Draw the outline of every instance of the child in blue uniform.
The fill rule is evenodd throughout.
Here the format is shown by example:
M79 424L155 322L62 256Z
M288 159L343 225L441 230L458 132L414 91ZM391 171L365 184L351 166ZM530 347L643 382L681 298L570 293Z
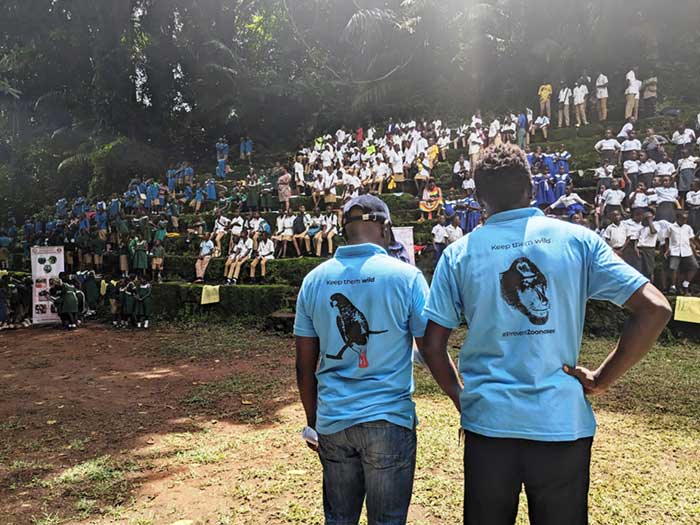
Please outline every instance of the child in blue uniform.
M566 188L571 182L571 178L569 174L565 169L565 164L558 163L558 171L555 176L554 185L554 199L557 200L566 193Z
M546 208L554 202L554 194L550 182L550 175L547 173L541 173L539 168L536 164L533 168L532 185L533 183L533 194L535 202L535 206L542 208Z

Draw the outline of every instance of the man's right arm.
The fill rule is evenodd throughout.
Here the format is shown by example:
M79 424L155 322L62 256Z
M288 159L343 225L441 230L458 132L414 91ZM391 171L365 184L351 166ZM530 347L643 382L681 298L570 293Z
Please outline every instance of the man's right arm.
M454 404L458 411L460 411L460 397L463 387L459 379L459 375L455 365L450 356L447 349L448 340L452 330L444 327L432 321L428 321L428 323L422 343L422 349L419 344L419 349L436 382Z
M320 351L320 347L319 338L313 337L304 337L296 336L296 378L302 404L306 415L307 425L312 428L315 428L316 422L317 398L317 385L316 372Z

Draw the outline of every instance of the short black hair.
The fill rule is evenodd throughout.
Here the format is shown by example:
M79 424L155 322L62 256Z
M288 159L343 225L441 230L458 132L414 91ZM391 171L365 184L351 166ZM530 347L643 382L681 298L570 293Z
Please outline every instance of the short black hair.
M476 165L474 178L476 194L480 200L486 203L491 207L498 210L511 208L520 204L526 195L531 195L532 189L532 183L529 163L523 150L512 144L501 144L487 148L484 152L483 156Z

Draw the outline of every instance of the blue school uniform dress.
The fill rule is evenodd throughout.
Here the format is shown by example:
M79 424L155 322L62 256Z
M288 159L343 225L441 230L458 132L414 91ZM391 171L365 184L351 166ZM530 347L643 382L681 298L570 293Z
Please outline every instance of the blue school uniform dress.
M320 345L320 362L316 375L318 382L317 431L323 435L334 434L357 424L382 420L413 430L417 422L412 394L414 389L413 372L413 337L422 337L427 323L423 313L428 291L427 283L420 270L389 256L383 248L372 243L338 247L334 257L320 265L306 276L298 296L294 332L296 336L318 338Z
M554 202L554 193L550 184L549 175L538 174L533 176L533 180L535 203L537 207L544 207L548 206Z
M64 198L62 198L57 201L55 206L56 212L56 216L59 218L65 218L67 215L67 200Z
M85 232L89 231L90 227L90 221L88 218L84 218L80 220L79 225L79 229L81 232Z
M167 179L168 191L172 193L173 192L174 192L176 188L177 180L176 172L173 170L168 170L167 173Z
M111 200L109 208L109 217L112 219L116 218L119 214L121 206L120 200L117 198L115 198Z
M189 177L191 180L194 176L194 171L192 167L186 167L184 170L184 175L185 177Z
M195 191L195 201L199 203L203 202L204 198L204 194L201 188L197 188Z
M552 175L556 175L556 164L555 160L554 155L548 154L544 154L543 163L545 167L544 171Z
M215 182L213 179L208 179L206 182L206 197L208 200L215 201L217 200L217 194Z
M554 193L554 200L558 199L565 194L566 187L571 183L571 176L567 173L561 174L557 173L554 177L555 177Z
M193 196L193 191L191 186L189 185L185 187L184 194L186 201L191 201Z
M466 227L462 229L465 234L470 232L474 230L479 224L481 219L481 209L480 205L476 199L470 198L468 199L464 199L469 201L469 205L473 208L477 208L477 210L470 210L467 214Z
M82 197L78 197L74 203L72 210L73 216L73 217L77 218L82 216L84 214L85 210L85 202L83 198Z
M578 363L587 300L606 300L622 306L648 280L619 258L599 236L586 228L547 217L537 208L522 208L495 214L480 228L447 247L435 271L426 314L431 321L450 329L458 328L463 317L470 326L458 359L464 386L461 396L461 426L468 431L494 438L516 438L549 442L571 441L594 436L596 425L592 409L579 382L563 371L563 365Z
M98 230L107 230L107 225L108 221L107 214L105 211L98 211L95 216L95 220L97 227Z
M571 154L565 150L561 152L557 155L556 167L555 165L556 170L555 174L559 173L562 166L565 173L570 173L570 167L569 163L571 158Z
M226 160L224 159L219 159L217 163L216 174L218 178L225 178L226 174Z

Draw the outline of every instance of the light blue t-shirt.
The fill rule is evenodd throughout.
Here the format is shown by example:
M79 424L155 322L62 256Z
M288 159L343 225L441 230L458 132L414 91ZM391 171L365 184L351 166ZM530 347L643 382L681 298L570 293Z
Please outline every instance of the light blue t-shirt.
M619 258L601 238L583 227L548 218L536 208L522 208L492 215L483 226L449 246L445 251L436 269L426 312L429 319L446 328L457 328L463 315L470 329L461 349L459 367L465 386L461 398L461 424L466 430L490 437L519 438L541 441L567 441L594 436L596 423L592 410L578 381L563 371L563 364L576 365L580 349L587 299L607 300L621 306L648 280Z
M388 256L385 250L373 243L338 247L334 258L320 265L305 277L298 298L294 334L303 337L318 337L320 341L320 363L316 374L318 382L317 431L321 434L332 434L359 423L382 420L412 429L416 425L415 406L412 400L413 385L413 337L423 337L427 321L424 311L429 289L423 274L415 267Z

